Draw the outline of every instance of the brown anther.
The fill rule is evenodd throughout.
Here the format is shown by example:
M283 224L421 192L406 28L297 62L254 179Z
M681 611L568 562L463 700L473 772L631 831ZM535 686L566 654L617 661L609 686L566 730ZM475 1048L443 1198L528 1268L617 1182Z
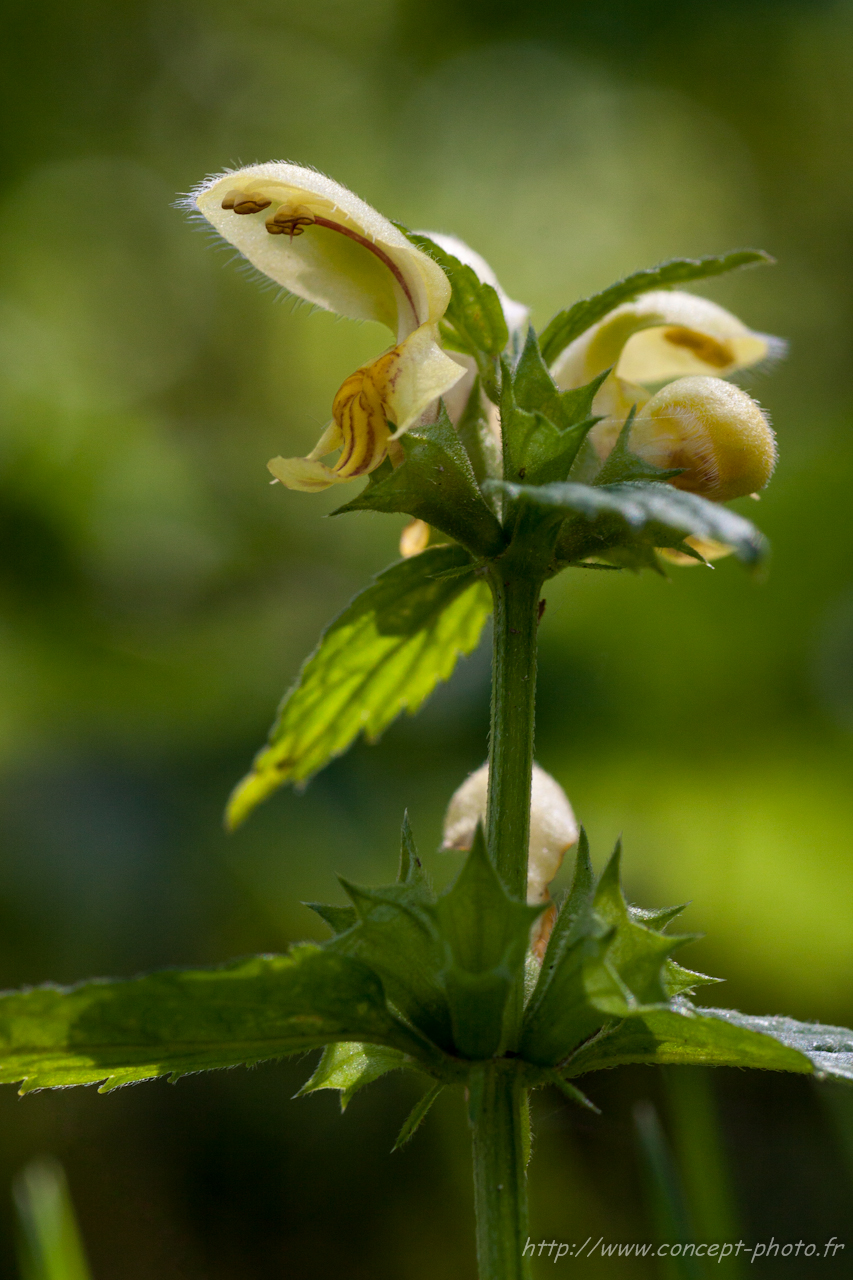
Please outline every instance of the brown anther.
M275 214L266 220L266 228L269 233L275 235L288 234L291 239L304 233L305 228L313 224L315 220L309 210L302 208L295 209L291 206L281 205Z
M233 190L226 194L221 203L221 208L225 210L231 210L234 206L235 200L239 198L241 194L239 191Z
M272 201L259 192L249 192L245 193L238 193L235 197L233 203L233 211L240 215L255 214L269 207Z

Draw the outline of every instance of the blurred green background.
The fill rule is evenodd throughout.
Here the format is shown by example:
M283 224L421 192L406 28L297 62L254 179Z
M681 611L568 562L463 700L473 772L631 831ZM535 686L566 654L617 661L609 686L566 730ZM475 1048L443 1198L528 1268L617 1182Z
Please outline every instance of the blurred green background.
M755 327L790 339L787 362L744 381L774 417L782 463L760 508L741 503L773 539L774 564L761 585L732 565L673 571L673 581L575 572L550 585L543 629L537 757L566 786L600 863L624 830L628 889L644 906L693 899L686 923L708 934L684 959L728 979L715 1001L853 1025L853 542L851 538L853 287L853 3L824 0L541 0L526 7L504 0L171 0L5 2L3 44L0 227L0 818L0 984L8 986L219 960L322 934L301 899L339 900L334 871L365 882L392 874L401 809L408 804L421 849L432 852L451 790L486 756L488 646L466 662L418 718L398 723L375 748L361 744L299 794L280 794L232 838L221 831L223 801L265 736L277 701L328 619L393 556L402 519L324 516L341 498L288 494L267 485L266 459L313 445L342 378L388 344L385 333L276 300L172 206L177 194L223 166L281 157L320 168L407 225L457 233L490 260L511 296L530 302L539 326L567 302L663 258L763 246L780 265L713 283L705 290ZM448 1100L404 1154L386 1154L416 1087L403 1080L362 1095L340 1121L332 1094L291 1103L309 1062L121 1090L0 1097L0 1177L44 1151L64 1160L98 1280L470 1276L473 1268L470 1179L460 1104ZM841 1235L851 1206L842 1130L809 1082L719 1073L715 1079L744 1227L754 1238ZM602 1121L542 1098L533 1176L536 1237L649 1239L629 1106L660 1087L643 1069L591 1081ZM654 1274L626 1262L576 1265L589 1276ZM0 1277L16 1275L10 1227L0 1245ZM455 864L441 854L431 864L446 879Z

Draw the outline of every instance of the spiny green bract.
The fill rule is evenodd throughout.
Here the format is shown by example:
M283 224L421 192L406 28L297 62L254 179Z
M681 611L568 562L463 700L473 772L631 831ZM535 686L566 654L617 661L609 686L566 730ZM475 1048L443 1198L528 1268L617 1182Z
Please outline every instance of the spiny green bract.
M619 849L596 882L584 835L580 843L573 886L557 917L541 966L528 952L531 925L542 910L510 899L492 867L480 836L451 888L436 895L423 870L406 823L398 881L380 890L345 885L353 906L318 909L336 934L324 946L299 945L287 956L259 956L212 969L168 971L126 981L93 981L71 988L43 987L0 995L0 1082L21 1082L21 1090L94 1083L108 1089L140 1080L259 1062L326 1046L320 1064L302 1092L336 1088L344 1106L358 1090L391 1070L406 1068L423 1074L426 1089L399 1138L407 1142L443 1087L465 1083L484 1060L497 1061L531 1087L554 1084L581 1104L591 1105L570 1081L597 1069L634 1062L751 1066L853 1079L853 1032L691 1006L684 994L707 979L676 964L671 954L691 937L666 932L679 907L651 913L627 904L619 884ZM532 963L534 970L520 1031L507 1015Z

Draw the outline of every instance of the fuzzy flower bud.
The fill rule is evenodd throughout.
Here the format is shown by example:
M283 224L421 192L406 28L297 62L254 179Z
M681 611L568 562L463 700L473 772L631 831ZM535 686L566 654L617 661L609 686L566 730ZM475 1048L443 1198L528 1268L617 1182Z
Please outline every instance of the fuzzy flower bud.
M665 469L682 468L684 473L670 481L675 487L721 502L752 494L767 485L777 460L775 435L764 412L755 400L735 385L713 376L682 377L661 389L642 406L632 426L628 444L630 451L651 464ZM607 418L594 428L589 438L602 461L613 448L623 423L619 418Z
M557 874L566 850L578 840L579 828L570 803L561 786L546 772L534 764L532 778L527 900L531 905L548 901L548 886ZM486 764L469 776L452 797L445 817L442 848L446 849L467 850L471 848L478 823L485 822L488 790L488 765Z

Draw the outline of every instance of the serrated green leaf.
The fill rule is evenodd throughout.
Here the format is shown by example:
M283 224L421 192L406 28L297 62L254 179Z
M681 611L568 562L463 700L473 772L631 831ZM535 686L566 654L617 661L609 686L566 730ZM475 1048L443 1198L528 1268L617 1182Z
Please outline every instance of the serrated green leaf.
M341 954L358 958L379 976L393 1005L434 1043L447 1050L453 1046L451 1022L442 976L444 953L431 911L434 898L425 882L392 885L379 888L365 888L342 881L343 886L351 898L358 914L358 925L326 945Z
M347 749L361 733L373 741L404 710L415 713L439 681L449 679L459 656L475 649L492 605L487 585L478 580L437 578L436 573L469 563L468 553L456 546L437 546L385 570L329 626L283 702L268 745L257 756L252 769L233 792L227 811L227 823L232 830L264 799L284 783L303 782Z
M301 1088L297 1096L303 1096L322 1089L335 1089L340 1091L340 1110L345 1110L352 1098L359 1090L391 1071L401 1069L412 1061L406 1055L389 1048L356 1042L343 1042L326 1046L316 1069L311 1077Z
M444 1088L443 1084L439 1082L432 1086L418 1101L412 1109L401 1128L393 1147L392 1152L400 1149L410 1141Z
M559 1062L578 1044L596 1032L611 1016L622 1017L629 1011L631 997L606 961L607 950L614 932L593 911L595 884L586 831L581 828L572 887L558 914L548 944L537 984L525 1012L521 1046L523 1055L531 1061L545 1065Z
M443 408L437 422L411 429L399 440L406 461L390 472L385 479L365 489L357 497L335 511L335 515L357 511L370 510L388 513L407 513L426 522L455 539L476 555L491 556L499 554L506 543L499 523L480 491L467 453Z
M721 984L722 979L687 969L669 957L665 963L662 974L662 983L667 997L671 998L692 993L697 986ZM701 935L689 935L688 940L698 939Z
M537 1007L541 1002L557 967L566 951L572 947L583 937L592 933L597 936L600 932L595 926L591 913L595 887L595 878L590 858L588 838L585 829L580 828L574 875L570 891L560 908L553 926L534 990L528 1003L528 1014L532 1017Z
M708 979L681 968L670 959L672 951L691 939L692 935L667 935L651 927L656 915L629 907L623 896L619 876L620 851L618 846L595 888L586 837L582 831L572 890L556 921L537 985L524 1016L521 1053L530 1061L549 1066L560 1062L578 1045L612 1019L621 1019L650 1005L658 1005ZM677 911L659 913L665 924Z
M488 856L481 827L477 828L474 843L455 883L430 909L445 948L443 979L452 1021L454 1042L461 1055L471 1058L486 1058L497 1052L504 1035L504 1016L512 989L523 981L523 966L533 922L540 916L545 906L529 906L509 898Z
M794 1044L785 1042L752 1024L777 1021L772 1019L745 1019L743 1015L734 1015L744 1023L736 1023L727 1011L698 1009L685 1001L678 1001L672 1007L644 1011L625 1020L578 1050L565 1065L563 1072L572 1079L589 1071L632 1063L647 1063L747 1067L807 1073L813 1070L814 1065L807 1053ZM848 1044L853 1043L853 1037L847 1032Z
M711 277L753 264L774 262L771 256L761 251L745 250L699 259L673 259L652 268L636 272L599 293L576 303L553 318L539 337L543 358L550 367L567 346L616 307L646 292Z
M126 981L97 980L68 988L48 986L0 995L0 1083L21 1082L21 1093L40 1088L98 1083L103 1091L139 1080L259 1062L318 1047L335 1040L360 1040L427 1057L436 1053L389 1012L381 982L367 966L357 960L310 945L301 945L286 956L260 956L209 969L169 970Z
M721 1020L739 1029L771 1037L789 1050L798 1052L808 1058L816 1074L853 1082L853 1030L835 1026L801 1022L784 1016L761 1016L747 1015L734 1010L699 1008L695 1011L701 1016Z
M451 299L445 314L445 322L449 322L462 340L458 348L464 351L481 352L489 356L498 356L505 348L510 338L501 302L494 288L482 282L471 267L465 264L427 237L420 234L406 231L409 240L435 260L449 278L452 290Z
M621 549L644 548L648 553L658 546L678 545L686 536L693 535L729 544L744 563L754 566L767 552L766 542L755 526L731 510L697 495L676 489L669 485L650 482L636 482L598 487L570 482L548 484L539 487L492 481L486 485L540 509L545 517L567 517L560 531L555 554L558 562L565 565L593 556Z
M556 963L564 950L589 931L589 914L592 908L596 882L590 856L588 837L585 828L580 827L574 873L571 888L561 907L553 927L543 963L543 972Z

